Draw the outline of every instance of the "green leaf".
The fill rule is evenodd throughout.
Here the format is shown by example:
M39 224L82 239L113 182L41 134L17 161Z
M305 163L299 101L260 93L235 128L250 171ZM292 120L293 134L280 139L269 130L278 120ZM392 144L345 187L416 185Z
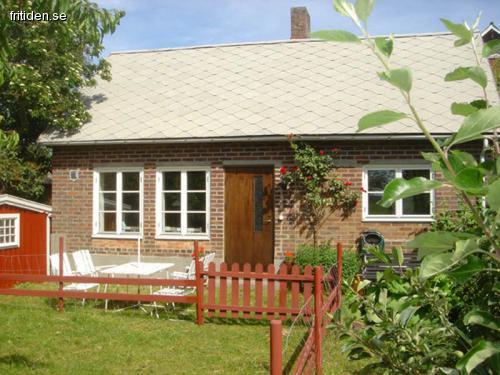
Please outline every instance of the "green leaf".
M500 125L500 106L496 106L479 110L465 118L465 119L452 141L451 140L450 146L471 141L477 139L481 139L484 132L491 131Z
M420 177L415 177L409 180L401 178L394 179L385 187L382 199L377 203L384 207L389 207L398 200L420 194L442 186L441 182Z
M375 3L375 0L357 0L355 4L355 9L356 13L361 20L366 22L372 11L373 7Z
M343 16L354 18L354 16L357 16L353 4L347 1L343 0L333 0L333 5L336 12Z
M472 40L473 33L468 27L463 24L454 23L446 19L442 18L441 19L442 22L451 33L460 39L455 42L455 46L458 47L464 45L468 43Z
M500 210L500 179L497 179L492 183L488 186L487 201L490 207L495 210L498 211Z
M383 111L378 111L370 113L364 116L359 120L358 125L358 132L365 130L369 128L375 127L410 117L406 114L401 112L396 112L388 110L381 110Z
M455 172L457 173L466 167L477 167L477 162L474 157L474 156L466 152L457 150L452 150L448 157L449 160Z
M496 354L500 353L500 343L494 343L489 341L481 340L475 345L458 361L456 365L459 370L469 373L479 365L485 361L492 356Z
M457 241L455 245L455 250L453 251L451 260L455 263L457 263L463 259L476 252L480 251L478 240L474 238L469 239Z
M352 33L344 30L322 30L315 32L311 33L311 37L332 41L341 42L355 42L359 43L360 39Z
M500 320L487 311L477 310L473 310L465 315L464 320L464 325L479 325L493 330L500 331Z
M392 37L390 38L382 37L378 37L376 38L375 39L375 44L378 50L383 54L388 57L390 57L392 53L393 49L393 41Z
M409 306L402 311L399 317L399 321L402 326L406 327L411 318L420 308L420 306Z
M491 40L483 45L482 54L482 56L486 58L494 54L499 54L500 52L500 39L493 39L495 40Z
M459 171L456 176L453 183L455 187L461 190L465 191L469 193L478 195L482 195L486 193L486 189L483 185L483 176L482 169L475 167L466 167Z
M407 68L403 68L399 69L394 69L387 72L382 72L378 73L380 79L388 82L394 86L406 92L410 91L412 87L412 76L411 71Z
M433 163L435 162L439 162L440 158L438 153L434 152L421 152L422 157L426 160Z
M449 73L445 77L445 81L449 82L450 81L455 81L459 80L470 79L477 83L484 88L487 86L487 77L485 71L481 67L476 66L472 67L460 67Z
M457 241L465 239L474 238L474 235L468 233L464 233L440 231L434 232L425 232L418 235L412 240L406 243L406 247L414 249L418 249L418 259L422 259L425 255L439 253L453 249Z
M477 111L478 109L472 105L468 103L461 103L453 102L451 106L451 113L455 115L467 116Z
M484 270L485 266L484 262L480 258L473 255L467 258L467 263L447 273L454 279L459 283L462 284L468 281L471 277L480 272Z
M420 266L420 271L419 275L422 279L426 279L430 277L440 273L448 269L451 263L452 253L444 253L442 254L430 254L424 257Z
M393 247L392 250L392 254L397 263L400 267L403 265L404 260L404 256L403 251L401 247Z

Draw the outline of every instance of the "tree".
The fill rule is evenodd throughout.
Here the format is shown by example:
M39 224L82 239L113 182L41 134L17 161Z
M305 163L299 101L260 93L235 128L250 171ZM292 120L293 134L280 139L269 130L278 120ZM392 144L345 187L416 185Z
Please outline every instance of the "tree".
M0 165L0 173L2 177L1 192L10 192L32 198L38 197L44 192L40 185L50 168L50 152L35 143L40 134L50 128L65 131L77 129L90 118L81 89L95 84L97 75L106 80L110 79L109 63L102 57L104 36L113 33L125 13L121 11L103 9L88 0L35 0L31 1L5 0L0 3L0 131L6 136L5 132L18 134L19 140L15 152L2 149L2 155L9 153L10 163ZM26 12L47 13L51 18L54 13L66 15L66 21L12 21L10 17L20 11ZM30 173L18 173L16 179L11 180L10 173L6 170L12 163L28 169Z
M379 275L372 294L368 291L365 297L357 297L351 306L351 312L361 308L365 313L365 335L350 329L353 341L348 349L353 356L374 355L379 360L369 365L370 370L389 369L394 373L435 373L439 371L449 374L473 373L490 374L499 372L500 354L500 322L492 307L498 304L500 263L500 147L497 132L500 122L500 106L489 103L486 89L488 80L481 60L500 52L500 42L496 40L485 43L479 55L476 38L479 16L470 26L466 23L455 23L445 19L440 20L455 37L454 46L458 48L469 48L477 64L458 67L444 77L445 81L471 80L482 88L483 98L469 103L451 103L451 113L465 117L458 131L441 143L431 135L412 97L412 75L410 69L394 67L391 57L394 43L392 37L373 38L368 34L367 21L374 5L375 0L357 0L355 4L345 0L333 0L335 11L353 21L363 35L363 40L344 30L320 31L316 36L339 42L362 43L370 49L380 62L382 71L377 74L379 78L398 89L408 108L408 113L384 110L368 114L359 119L358 130L362 131L405 118L412 119L435 150L431 153L422 153L423 158L432 163L433 170L442 174L444 183L419 177L408 180L400 178L392 180L385 188L379 205L389 208L395 201L449 185L460 195L477 226L476 233L453 231L425 232L406 244L408 248L418 249L418 255L422 262L417 272L408 271L403 275L398 275L390 270ZM465 284L477 276L481 276L493 287L483 308L475 308L477 298L482 298L480 294L471 295L472 306L461 306L463 319L453 321L448 308L455 296L449 294L440 282ZM487 161L478 160L471 154L458 148L465 143L486 138L490 144L485 149ZM444 335L450 338L456 351L456 358L447 357L450 350L439 353L428 349ZM380 252L379 257L391 264L391 258ZM455 369L447 367L454 364Z

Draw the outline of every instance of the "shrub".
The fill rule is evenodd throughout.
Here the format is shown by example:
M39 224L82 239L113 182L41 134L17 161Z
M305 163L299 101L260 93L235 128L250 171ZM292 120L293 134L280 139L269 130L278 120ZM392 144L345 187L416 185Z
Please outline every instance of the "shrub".
M324 243L315 247L313 244L304 244L300 245L296 253L295 260L295 264L299 265L303 271L305 265L318 266L316 265L323 266L324 270L328 270L333 266L337 264L337 251L328 243ZM342 263L343 279L350 283L356 274L360 273L361 267L361 260L359 256L356 252L351 250L343 252Z

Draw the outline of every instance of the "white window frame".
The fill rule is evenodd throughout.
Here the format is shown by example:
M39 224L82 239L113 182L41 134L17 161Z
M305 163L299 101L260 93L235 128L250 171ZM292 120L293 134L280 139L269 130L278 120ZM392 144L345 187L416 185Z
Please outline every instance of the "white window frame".
M95 167L93 174L93 238L109 238L132 239L143 238L144 196L144 171L142 167ZM122 172L137 172L140 174L139 199L139 207L140 211L139 216L139 233L124 232L122 225L122 198L123 194L122 185ZM105 172L117 173L117 183L116 187L117 199L116 218L117 222L116 224L117 232L99 232L99 211L100 173L107 173Z
M20 214L16 213L10 213L6 214L0 214L0 220L14 220L15 238L14 242L2 243L0 243L0 249L5 249L18 248L20 245Z
M399 164L383 164L379 165L373 165L363 167L362 180L362 185L363 189L362 196L362 218L364 222L431 222L435 220L433 219L435 206L435 193L434 189L429 192L430 196L430 214L426 215L403 215L403 200L398 200L395 204L395 215L368 215L368 170L395 170L395 178L402 178L402 170L426 170L430 172L430 179L433 180L435 178L434 173L429 165L415 165L407 164L403 165Z
M211 187L210 184L210 166L183 166L173 167L158 167L156 174L156 239L197 240L195 239L210 240L210 217L211 219L210 202ZM200 171L205 172L206 178L206 233L187 233L187 172ZM163 190L163 172L181 172L181 233L169 233L163 232Z

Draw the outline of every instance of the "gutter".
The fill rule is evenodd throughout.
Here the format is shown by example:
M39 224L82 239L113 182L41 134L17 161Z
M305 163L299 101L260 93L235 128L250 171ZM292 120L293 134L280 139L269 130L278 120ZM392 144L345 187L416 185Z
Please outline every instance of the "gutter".
M147 144L177 144L200 143L222 143L245 142L280 142L288 140L288 135L282 135L276 136L256 136L234 137L188 138L171 138L143 139L124 139L102 140L76 141L40 141L39 143L46 146L77 146L100 145L106 145ZM352 140L350 141L375 140L426 140L424 134L369 134L365 135L357 134L346 134L344 135L296 135L297 139L308 141ZM432 134L437 138L446 138L451 134Z

